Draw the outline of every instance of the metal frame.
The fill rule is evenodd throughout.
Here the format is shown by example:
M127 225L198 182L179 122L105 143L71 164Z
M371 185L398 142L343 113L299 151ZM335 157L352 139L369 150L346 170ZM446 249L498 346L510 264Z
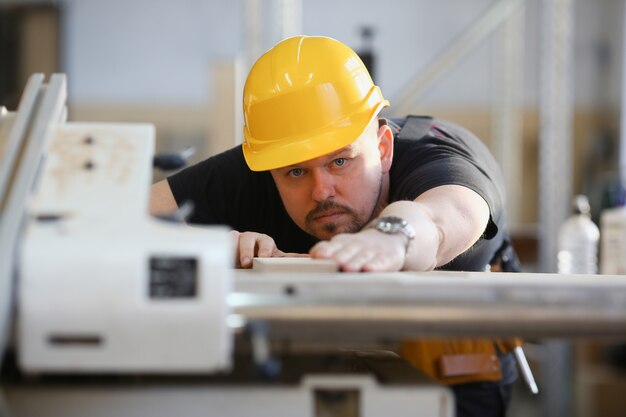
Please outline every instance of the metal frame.
M445 48L441 54L430 63L427 67L414 77L413 81L399 96L392 99L393 106L390 111L396 116L403 116L410 112L416 102L427 92L450 70L465 56L484 41L498 28L518 12L519 8L524 5L524 0L499 0L486 12L481 14L479 18L472 24L453 42Z
M16 257L19 255L20 237L28 197L36 181L37 174L49 136L51 125L65 117L66 79L64 75L58 74L53 75L48 84L43 84L43 74L35 74L30 78L17 112L17 116L9 136L10 149L6 154L6 159L3 163L3 168L8 172L2 172L3 193L0 217L0 350L4 351L7 341L13 306Z
M572 92L573 16L573 0L550 0L542 2L543 30L542 34L540 98L539 167L539 220L541 227L539 231L539 254L540 272L556 272L557 260L558 230L567 217L572 196L572 142L573 96Z
M525 2L509 18L507 24L500 29L500 36L494 38L495 46L492 65L494 82L492 89L492 135L491 146L495 157L499 164L504 176L506 195L507 218L511 229L521 223L521 215L523 175L522 169L523 161L523 139L522 135L523 127L522 90L523 92L524 32L526 8Z

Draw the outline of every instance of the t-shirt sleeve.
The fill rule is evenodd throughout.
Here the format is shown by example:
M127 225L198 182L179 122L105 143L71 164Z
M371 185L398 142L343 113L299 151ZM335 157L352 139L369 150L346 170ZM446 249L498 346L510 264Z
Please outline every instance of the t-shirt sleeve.
M397 161L394 175L398 180L392 192L396 200L413 200L426 191L444 185L460 185L473 190L485 200L490 209L490 219L483 237L489 240L497 234L499 220L503 210L503 189L500 184L501 178L496 162L482 142L468 131L450 124L432 128L430 134L418 140L410 140L398 143L397 149L401 154Z
M251 198L249 190L255 190L254 183L260 175L256 175L247 169L239 146L220 154L216 155L183 170L169 177L168 182L178 206L187 200L194 203L194 212L189 219L190 223L207 224L227 224L234 228L237 224L237 210L250 204L245 198Z

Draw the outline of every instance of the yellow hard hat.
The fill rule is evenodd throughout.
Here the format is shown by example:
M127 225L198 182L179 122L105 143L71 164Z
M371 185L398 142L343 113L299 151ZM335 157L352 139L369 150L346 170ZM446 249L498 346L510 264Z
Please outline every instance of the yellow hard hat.
M250 170L261 171L284 167L315 158L336 151L354 142L365 130L381 109L390 104L383 97L379 87L375 86L364 64L354 51L339 41L326 37L297 36L282 41L259 58L250 71L243 92L244 132L243 154Z

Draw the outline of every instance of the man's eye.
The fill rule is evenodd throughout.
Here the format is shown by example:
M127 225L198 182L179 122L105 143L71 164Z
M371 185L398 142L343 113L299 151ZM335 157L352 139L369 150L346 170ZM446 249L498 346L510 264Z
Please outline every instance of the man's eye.
M338 158L333 161L335 165L336 166L340 167L342 166L346 163L346 159L344 158Z
M291 169L288 173L289 176L295 177L299 177L303 174L303 170L300 168L293 168L295 169Z

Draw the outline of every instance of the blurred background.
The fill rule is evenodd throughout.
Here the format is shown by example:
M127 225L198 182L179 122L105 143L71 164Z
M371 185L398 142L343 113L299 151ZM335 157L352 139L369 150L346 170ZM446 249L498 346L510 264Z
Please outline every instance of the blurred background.
M14 111L29 74L62 72L68 75L70 121L150 122L157 126L157 150L168 151L196 147L195 162L242 142L241 94L247 72L254 60L282 38L298 34L331 36L349 45L359 53L392 106L386 115L429 114L462 124L483 139L502 165L508 189L508 206L512 235L526 271L556 272L557 231L570 211L571 196L580 193L588 195L594 219L615 200L615 190L620 184L619 164L625 15L623 0L365 0L101 0L20 1L0 0L0 104ZM577 375L567 383L574 385L573 407L578 415L626 415L619 393L626 391L626 376L603 360L606 347L586 344L576 350ZM513 415L524 415L538 407L530 397L528 403L515 403Z

